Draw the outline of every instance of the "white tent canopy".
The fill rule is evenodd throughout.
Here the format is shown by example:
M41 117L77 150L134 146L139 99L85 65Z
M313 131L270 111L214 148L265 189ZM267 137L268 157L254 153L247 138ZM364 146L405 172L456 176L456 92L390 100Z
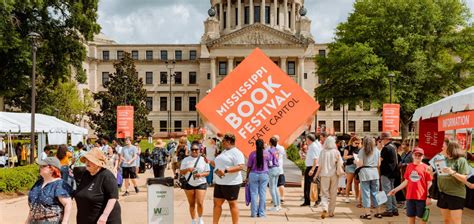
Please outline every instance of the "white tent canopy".
M417 109L413 115L412 121L417 121L421 119L428 119L434 117L436 117L447 114L457 112L468 110L474 110L474 86L472 86L459 92L444 98L438 101L423 107Z
M88 129L80 127L61 120L55 117L42 114L35 114L35 133L69 133L79 135L88 135ZM0 133L31 133L31 114L29 113L0 112Z

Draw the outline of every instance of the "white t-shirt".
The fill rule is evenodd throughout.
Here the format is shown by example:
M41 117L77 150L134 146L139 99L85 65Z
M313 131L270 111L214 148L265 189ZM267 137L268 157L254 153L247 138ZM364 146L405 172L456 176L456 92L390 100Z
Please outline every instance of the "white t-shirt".
M182 160L180 168L182 171L182 169L193 168L195 163L198 158L198 157L195 158L191 156L188 156ZM198 173L209 172L210 170L209 164L207 164L203 157L201 157L196 165L195 171L196 169ZM207 183L206 181L206 177L202 177L195 179L193 178L195 177L191 177L188 183L192 186L198 186L202 184ZM188 179L192 172L190 172L185 175L186 180L187 179Z
M206 159L209 161L214 161L215 159L216 147L215 145L211 145L207 147L206 148Z
M277 144L276 148L278 152L279 156L278 163L279 161L279 167L278 167L280 171L280 174L284 174L283 164L283 160L285 156L286 158L286 152L283 146L282 146L278 144Z
M315 141L308 146L308 149L305 161L306 166L309 167L313 166L314 160L319 158L321 151L321 147L318 141ZM318 163L316 163L316 166L318 166Z
M223 171L227 168L236 166L238 165L245 164L245 159L243 154L240 150L235 147L224 151L216 157L215 162L216 168ZM215 178L215 183L221 185L237 185L243 182L241 171L233 173L227 173L221 178Z
M41 155L41 160L44 160L49 156L43 151Z

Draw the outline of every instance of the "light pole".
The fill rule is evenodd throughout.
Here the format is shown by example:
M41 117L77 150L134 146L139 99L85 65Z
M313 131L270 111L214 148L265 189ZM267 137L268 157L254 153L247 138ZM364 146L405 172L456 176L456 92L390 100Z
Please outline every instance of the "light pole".
M39 41L41 37L39 33L33 32L29 32L28 36L31 41L32 51L32 76L31 109L31 129L30 142L31 140L30 147L30 164L32 164L34 160L35 140L35 100L36 90L35 86L36 80L36 55L37 49L39 45Z
M393 78L396 76L392 73L389 73L388 75L390 83L390 104L392 104L392 86Z
M195 106L195 108L197 115L196 128L200 129L199 128L199 122L200 124L199 119L199 114L196 108ZM196 89L197 95L196 104L199 102L200 98L200 89L198 89L200 88Z
M174 60L172 61L165 61L166 67L169 71L169 101L168 120L168 137L171 137L171 130L172 112L172 98L171 100L172 94L172 79L175 75L176 74L172 74L172 71L175 67L176 62Z

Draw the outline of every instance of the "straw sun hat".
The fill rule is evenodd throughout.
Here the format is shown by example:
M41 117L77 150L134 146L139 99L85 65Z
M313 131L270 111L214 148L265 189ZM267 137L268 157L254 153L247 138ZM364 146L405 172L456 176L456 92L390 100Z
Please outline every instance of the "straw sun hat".
M165 147L166 143L164 142L160 139L158 139L155 143L155 147L162 147L160 148Z
M98 150L100 149L96 147L87 152L82 158L81 156L80 161L83 163L87 162L86 161L86 159L98 166L105 168L109 168L108 165L108 160L102 151Z

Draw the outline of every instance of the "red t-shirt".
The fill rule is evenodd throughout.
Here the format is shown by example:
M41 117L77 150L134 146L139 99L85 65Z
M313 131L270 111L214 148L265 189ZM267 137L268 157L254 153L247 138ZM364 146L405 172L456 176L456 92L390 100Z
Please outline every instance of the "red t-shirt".
M428 166L424 163L417 165L410 163L407 167L404 177L408 182L407 186L406 199L409 200L427 200L428 185L428 181L431 181L432 179L428 170Z

